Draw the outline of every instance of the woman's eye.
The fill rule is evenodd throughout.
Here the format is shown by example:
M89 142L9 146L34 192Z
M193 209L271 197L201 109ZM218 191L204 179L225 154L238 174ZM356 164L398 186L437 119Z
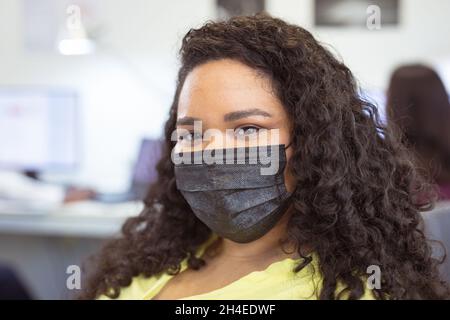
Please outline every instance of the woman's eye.
M256 135L260 128L259 127L251 126L247 126L245 127L241 127L236 129L235 131L235 135L238 137L246 137Z
M179 134L178 140L184 142L190 143L193 141L200 141L202 138L202 133L196 132L187 132L187 133L180 135Z

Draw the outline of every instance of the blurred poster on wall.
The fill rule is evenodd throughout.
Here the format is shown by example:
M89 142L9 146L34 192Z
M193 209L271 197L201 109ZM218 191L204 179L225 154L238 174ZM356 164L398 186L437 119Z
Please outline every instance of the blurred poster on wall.
M380 23L383 25L397 25L399 22L399 0L315 0L314 17L316 26L335 27L365 27L367 22L368 15L374 12L380 12ZM372 11L373 7L376 11Z
M67 30L67 25L70 20L74 18L68 10L69 6L77 6L80 10L80 17L81 21L90 35L98 27L97 24L99 12L99 1L83 0L22 0L22 7L24 44L25 50L30 52L37 51L55 51L57 47L57 43L60 38L64 36Z
M62 21L61 13L58 18L58 8L54 0L41 0L37 2L33 0L22 0L23 19L24 39L24 46L27 51L47 51L54 50L55 40L57 36L59 26Z
M246 1L238 0L217 0L217 6L218 16L219 20L225 20L234 16L245 15L250 15L254 14L259 13L265 10L265 0L244 0Z

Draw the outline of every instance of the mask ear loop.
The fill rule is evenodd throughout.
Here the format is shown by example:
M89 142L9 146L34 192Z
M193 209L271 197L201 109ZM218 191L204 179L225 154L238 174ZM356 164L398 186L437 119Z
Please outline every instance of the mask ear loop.
M291 199L294 193L296 192L298 186L297 184L292 192L291 191L289 196L287 200L287 201L291 202L292 201ZM292 144L293 142L292 139L286 147L284 147L284 150L287 150Z
M292 141L290 142L289 143L287 146L286 145L284 149L286 150L287 149L292 145L293 141Z
M284 196L283 205L285 205L290 201L290 200L292 193L288 193L284 184L284 178L283 181L283 188L288 195L285 198ZM283 147L284 151L293 143L291 141L288 145L288 146ZM281 193L278 184L277 186L277 190L279 194ZM284 171L280 174L284 175ZM283 145L284 144L280 145L283 146ZM286 158L286 156L283 157ZM279 199L280 201L280 198Z

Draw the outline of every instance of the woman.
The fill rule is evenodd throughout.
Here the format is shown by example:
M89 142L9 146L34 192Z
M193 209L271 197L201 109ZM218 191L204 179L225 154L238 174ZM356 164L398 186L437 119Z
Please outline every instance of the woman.
M145 210L137 217L130 218L123 227L121 237L110 242L97 257L96 266L86 285L82 298L161 299L360 299L445 298L449 291L440 279L427 242L422 232L420 211L429 203L415 203L415 195L427 186L421 183L408 156L388 131L379 125L376 108L359 97L353 76L348 68L336 59L305 30L266 15L249 17L237 17L225 22L210 22L187 33L182 42L180 68L175 96L165 128L165 153L158 165L159 178L148 194ZM216 129L238 145L260 145L251 137L262 130L276 130L279 134L279 171L271 178L256 175L258 165L230 165L229 170L219 164L194 166L174 164L172 151L222 150L227 147L213 139L204 141L195 134L195 121L200 121L204 129ZM372 268L380 268L379 283L373 277ZM184 133L172 142L173 132Z
M397 127L403 136L404 141L417 155L423 167L428 170L439 187L439 196L441 200L450 200L450 107L449 98L443 83L438 74L432 69L423 65L406 65L396 69L391 77L388 93L387 113L389 124Z

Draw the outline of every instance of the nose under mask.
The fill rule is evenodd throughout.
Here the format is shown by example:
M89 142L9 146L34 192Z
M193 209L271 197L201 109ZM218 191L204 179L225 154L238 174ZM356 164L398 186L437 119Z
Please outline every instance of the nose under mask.
M286 155L284 145L267 146L264 157L278 162L278 170L272 174L261 174L270 165L265 161L261 161L261 157L255 158L254 154L260 154L256 147L225 149L220 150L223 155L233 153L235 160L238 155L242 155L239 161L209 164L204 163L198 164L188 164L184 163L175 165L175 174L177 187L187 201L195 215L213 231L223 237L239 243L248 243L261 237L273 228L289 207L291 195L285 188L284 171L286 164ZM190 159L194 159L197 153L202 151L190 153Z

